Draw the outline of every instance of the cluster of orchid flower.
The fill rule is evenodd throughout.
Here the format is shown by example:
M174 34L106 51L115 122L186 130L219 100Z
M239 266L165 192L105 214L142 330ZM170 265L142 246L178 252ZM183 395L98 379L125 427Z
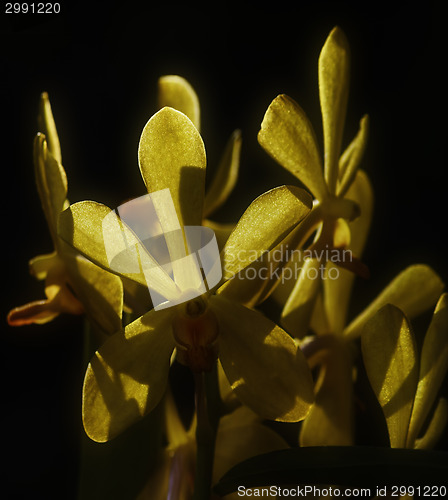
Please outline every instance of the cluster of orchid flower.
M167 308L153 308L147 286L166 296L192 289L189 272L155 266L154 283L148 282L142 265L137 272L116 271L107 255L103 221L112 209L93 200L69 204L59 141L47 93L41 95L38 132L34 144L34 161L37 186L55 250L30 260L30 272L45 283L45 298L14 309L8 316L9 325L44 324L62 313L86 314L97 349L88 366L83 385L82 416L85 432L95 442L105 442L118 436L158 407L164 408L164 446L158 464L138 498L211 499L213 485L234 465L255 455L291 447L268 421L300 423L296 447L355 445L355 385L358 363L362 363L384 415L392 448L431 448L441 436L448 417L448 405L439 392L448 364L448 324L447 297L442 280L428 265L418 264L405 268L356 318L347 318L355 275L366 276L368 267L360 260L372 218L373 195L368 176L359 166L367 143L368 116L361 118L358 133L342 153L343 130L347 105L350 64L349 47L344 33L337 27L328 36L318 60L319 95L322 114L324 154L322 159L311 123L300 106L290 96L278 95L267 108L258 136L259 144L277 163L295 176L298 186L278 186L254 199L236 223L220 224L209 218L226 200L237 182L241 145L241 132L233 132L210 187L205 193L206 155L200 132L200 110L197 95L189 83L180 76L164 76L159 79L158 110L143 128L138 151L140 171L149 194L168 189L181 227L204 225L214 231L220 251L222 277L217 285ZM188 428L183 424L169 379L170 367L178 361L192 370L195 384L195 412ZM434 313L419 353L410 320L432 308ZM283 307L279 318L268 318L258 306L268 298ZM159 211L162 230L166 216Z

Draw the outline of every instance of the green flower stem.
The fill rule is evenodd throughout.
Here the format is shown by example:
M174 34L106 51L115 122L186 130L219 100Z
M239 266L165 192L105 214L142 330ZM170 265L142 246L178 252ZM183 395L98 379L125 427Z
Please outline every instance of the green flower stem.
M211 371L207 373L204 372L195 374L195 397L197 420L196 438L197 450L196 461L195 482L193 500L209 500L211 491L215 444L220 415L221 405L219 390L217 371L217 364L215 364Z

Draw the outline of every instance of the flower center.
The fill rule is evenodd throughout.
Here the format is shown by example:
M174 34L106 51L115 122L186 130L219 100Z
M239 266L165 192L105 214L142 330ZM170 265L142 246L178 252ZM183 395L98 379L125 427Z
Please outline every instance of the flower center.
M197 297L182 305L173 321L173 329L177 352L177 359L183 364L187 366L194 372L210 371L217 358L218 352L218 336L219 330L218 323L214 314L208 307L206 301L201 297Z

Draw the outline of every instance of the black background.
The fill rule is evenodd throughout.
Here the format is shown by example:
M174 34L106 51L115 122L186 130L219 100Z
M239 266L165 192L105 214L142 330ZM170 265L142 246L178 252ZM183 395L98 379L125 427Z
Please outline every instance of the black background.
M27 259L51 251L51 243L34 184L32 161L32 141L37 129L37 105L41 91L49 93L61 141L63 162L68 176L70 202L91 199L113 206L145 192L137 166L137 145L143 125L156 110L156 79L163 74L180 74L189 80L201 98L202 132L208 156L209 172L213 172L227 139L235 128L242 129L243 141L240 182L231 197L215 218L222 221L234 221L255 197L270 188L295 180L275 164L258 145L256 137L265 109L276 95L283 92L297 100L309 115L318 137L322 137L317 82L317 58L327 35L336 24L344 30L352 48L352 72L345 144L355 135L362 114L370 114L371 134L363 166L371 177L376 197L373 227L364 259L372 273L370 281L359 284L353 308L364 306L398 271L415 262L429 263L447 281L446 240L446 131L442 109L445 101L443 13L438 3L317 1L309 2L220 3L199 7L192 4L109 2L103 6L79 2L74 5L61 1L61 14L33 15L5 14L2 3L0 46L2 202L3 229L2 290L2 317L13 307L43 297L43 288L28 275ZM3 408L1 419L8 482L15 486L11 498L75 498L82 375L82 319L62 316L46 326L8 327L4 319L2 328Z

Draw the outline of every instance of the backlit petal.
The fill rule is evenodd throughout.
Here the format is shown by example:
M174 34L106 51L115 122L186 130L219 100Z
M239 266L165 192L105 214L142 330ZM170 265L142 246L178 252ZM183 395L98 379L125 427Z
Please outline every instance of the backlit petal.
M141 173L146 186L149 193L169 188L181 226L201 226L203 207L206 159L204 145L197 129L186 115L169 107L165 107L152 116L145 126L140 139L138 154Z
M349 354L344 346L336 342L332 342L332 349L326 352L319 374L319 378L316 384L316 397L309 413L302 425L300 435L300 446L352 446L354 439L354 420L352 366Z
M368 132L368 127L369 123L367 114L361 119L360 128L358 133L348 147L344 152L339 161L339 177L337 189L337 195L341 197L344 196L355 178L359 165L361 161L367 144ZM348 199L352 199L349 195Z
M265 193L252 202L240 219L231 233L221 254L221 259L223 266L223 278L227 280L256 260L266 251L272 248L284 238L310 211L312 204L311 198L307 192L302 189L290 186L281 186Z
M49 150L58 163L62 163L60 143L48 95L45 91L41 95L39 106L38 122L39 130L46 138Z
M247 308L235 302L228 300L221 296L211 296L210 305L218 320L220 328L220 347L219 356L222 366L232 388L239 399L262 418L293 422L301 420L305 417L313 400L313 385L310 371L303 355L289 335L271 321L258 312Z
M330 193L335 193L338 176L338 165L344 126L348 98L350 63L350 53L348 42L342 30L337 27L332 30L325 43L320 54L318 66L319 70L319 91L323 123L325 160L324 165L325 177Z
M166 75L159 78L158 83L158 108L160 109L167 106L175 109L186 115L192 122L199 131L200 129L200 106L198 97L195 91L189 82L183 77L176 75Z
M446 374L448 367L448 294L444 293L439 300L436 307L429 327L424 339L421 356L419 380L412 415L408 439L408 446L412 446L424 424L427 416L433 405Z
M409 319L417 316L426 310L434 306L443 290L444 284L440 278L429 266L421 264L416 264L407 268L394 278L389 284L366 309L353 320L342 333L348 338L354 338L361 334L364 324L383 306L387 304L393 304L403 311Z
M34 162L36 182L39 195L53 241L54 245L57 246L57 223L60 212L64 209L67 195L67 180L65 172L61 164L57 162L48 149L47 143L44 135L38 134L35 139L34 144Z
M232 135L227 145L217 170L208 189L207 189L204 202L204 209L203 216L207 217L218 208L223 205L231 193L237 181L240 161L240 154L242 141L240 130L236 130Z
M383 410L385 416L392 448L405 448L413 402L418 380L418 360L415 340L409 324L403 312L395 306L388 304L379 310L365 325L361 341L363 358L369 380L373 390Z
M120 330L122 326L123 292L123 286L120 278L100 268L82 256L78 255L64 259L71 283L78 299L83 305L86 312L89 316L91 321L98 326L104 332L110 335Z
M325 310L331 329L334 334L341 334L346 325L347 315L352 289L356 274L339 266L335 263L328 262L327 266L326 279L323 281ZM350 231L350 244L348 248L352 251L354 256L361 257L370 227L372 217L373 205L373 192L368 178L364 171L359 170L356 175L355 180L345 196L356 202L360 208L360 216L354 220L348 223Z
M116 333L106 341L93 357L86 372L83 390L83 416L84 428L91 439L98 442L105 442L119 434L152 410L159 403L166 389L171 354L174 348L174 342L171 329L172 311L168 310L151 311L127 326L124 332Z
M280 164L289 171L305 185L317 199L322 200L327 196L328 191L324 180L318 147L313 129L303 110L296 102L286 95L280 95L272 101L265 114L258 135L259 144Z

